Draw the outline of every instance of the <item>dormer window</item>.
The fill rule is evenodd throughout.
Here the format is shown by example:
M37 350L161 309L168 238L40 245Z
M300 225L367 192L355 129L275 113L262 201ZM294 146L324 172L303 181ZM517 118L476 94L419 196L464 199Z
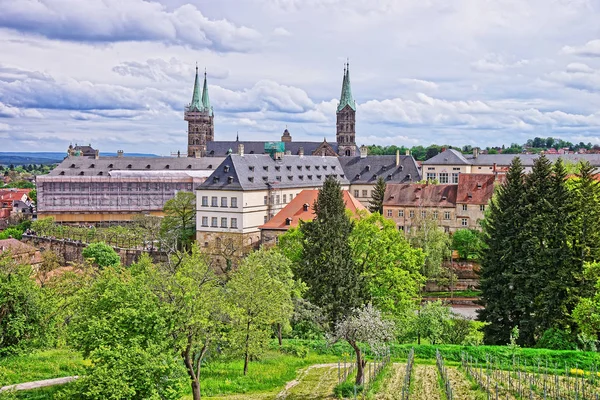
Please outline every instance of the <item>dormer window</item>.
M306 170L310 170L310 165L306 165L305 168Z
M281 182L281 178L282 180L281 176L276 176L276 180L280 182Z
M63 171L61 171L59 175L65 175L65 172Z
M387 179L390 180L392 179L392 174L388 174Z
M370 171L371 167L370 165L367 165L366 168L367 171Z
M254 172L255 167L253 166L249 166L249 170L252 172Z
M250 182L254 182L254 177L248 177L248 181Z
M84 171L82 171L78 174L80 175L84 175Z
M266 171L268 171L268 166L263 166L263 170Z
M482 187L481 183L477 183L477 188L479 189L483 188Z
M312 175L307 175L308 179L311 180L312 180L313 175L312 177Z
M220 177L216 176L214 177L213 178L213 183L217 183L219 182L219 178Z
M467 194L468 198L472 198L472 196L473 198L472 193L469 193Z
M130 169L132 168L132 164L128 164L127 168Z
M375 174L373 174L372 179L375 180L377 179L377 175Z
M325 164L323 167L324 170L327 170L327 166Z
M287 170L290 171L292 170L292 166L286 166Z
M280 171L280 166L275 166L275 170L278 171Z
M359 174L358 173L355 177L355 179L360 179L361 175Z
M224 171L225 173L229 172L230 167L227 165L225 166L224 167Z
M267 182L268 181L268 177L267 176L263 176L262 179L263 181Z
M192 167L192 165L188 165L187 168L187 169L191 169Z
M303 211L306 212L309 210L309 205L308 203L304 203L303 206Z
M95 164L91 164L90 167L91 168L95 168Z
M210 163L208 166L208 169L212 169L213 167L212 163L211 165Z
M335 164L334 166L333 164L331 167L332 170L335 170L336 168Z
M298 170L302 170L302 166L300 165L298 165L297 168Z
M168 163L165 167L165 169L169 169L170 167L170 166Z
M113 168L113 164L109 164L108 167L109 168Z
M97 174L100 176L104 175L103 174L103 172L101 171Z
M341 179L342 178L345 178L345 174L340 174Z
M320 170L320 166L318 165L315 166L316 170Z
M303 180L304 176L303 175L299 175L298 178L301 180Z
M71 168L75 168L75 164L71 164L70 167Z
M443 201L447 200L447 198L448 197L444 196L442 198Z
M321 180L322 176L323 175L316 175L317 179Z
M229 184L233 183L234 179L233 176L229 176L228 178L228 182Z
M149 163L147 166L146 164L146 169L150 169L151 167L151 166Z
M400 165L399 168L401 172L403 169L403 165Z
M291 225L292 220L293 219L289 217L287 218L286 219L286 225L289 225L287 226Z
M288 175L288 180L292 181L293 180L293 176L292 175Z

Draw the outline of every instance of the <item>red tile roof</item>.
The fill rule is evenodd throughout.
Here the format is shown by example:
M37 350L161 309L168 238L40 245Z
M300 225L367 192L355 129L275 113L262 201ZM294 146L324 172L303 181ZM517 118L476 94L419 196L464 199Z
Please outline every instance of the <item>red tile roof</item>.
M312 221L315 216L313 205L318 196L318 190L307 190L302 191L289 203L265 224L259 227L260 229L281 230L287 230L290 228L298 226L300 220L307 221ZM347 209L356 214L358 210L367 210L364 206L347 191L343 191L343 196ZM289 225L286 221L290 218Z
M31 190L32 189L0 189L0 201L19 201L22 199L23 195L28 195Z
M483 174L459 174L459 180L456 201L459 204L487 204L493 195L495 186L495 182L502 183L505 179L505 175Z
M387 184L384 200L384 206L443 207L454 208L456 201L457 189L457 185L453 184Z

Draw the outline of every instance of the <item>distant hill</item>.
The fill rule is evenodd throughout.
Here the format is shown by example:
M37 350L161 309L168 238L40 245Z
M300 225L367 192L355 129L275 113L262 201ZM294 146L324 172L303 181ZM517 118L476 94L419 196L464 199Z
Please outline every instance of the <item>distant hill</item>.
M0 152L0 165L9 165L11 164L16 165L39 164L55 164L60 162L65 158L66 154L65 152ZM127 153L126 156L137 157L159 157L155 154L137 153ZM118 153L102 153L101 156L116 156Z

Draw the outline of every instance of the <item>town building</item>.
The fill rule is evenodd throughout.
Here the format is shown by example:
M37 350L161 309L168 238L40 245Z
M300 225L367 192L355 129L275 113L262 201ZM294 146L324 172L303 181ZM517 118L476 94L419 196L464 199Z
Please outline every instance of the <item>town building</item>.
M120 223L130 221L135 215L144 214L161 216L164 204L179 191L193 192L219 165L223 158L153 157L126 157L121 150L116 157L102 157L96 149L93 156L76 155L72 152L53 170L47 175L40 175L36 179L38 201L37 206L38 217L53 217L57 222L74 223Z
M476 173L481 174L506 173L512 161L515 157L519 158L523 164L525 173L531 172L534 162L541 155L535 154L480 154L479 149L475 148L472 154L462 154L459 150L451 149L447 149L427 160L422 162L422 170L423 178L429 180L435 180L441 184L450 183L457 184L459 174L467 174ZM553 164L560 158L567 164L576 164L582 161L588 161L593 166L600 169L600 154L563 154L554 153L545 155Z
M13 218L17 220L25 218L31 218L33 211L33 203L29 195L30 189L24 189L8 188L6 189L0 189L0 230L5 229L8 225L9 220Z
M481 229L480 223L483 218L487 206L493 195L496 185L504 180L504 175L486 174L460 174L457 184L432 184L428 182L423 184L388 184L386 190L383 211L385 217L394 221L399 230L408 232L416 226L424 219L433 219L447 232L454 232L459 229Z
M300 221L312 221L315 217L313 206L318 197L319 190L309 189L304 189L297 195L280 211L271 219L259 227L261 234L261 243L266 246L272 246L278 243L278 237L286 232L291 228L299 227ZM348 191L344 190L342 193L346 208L354 215L358 215L360 211L368 212L365 206L360 202Z
M349 184L338 157L285 155L281 152L269 154L245 154L242 147L239 153L229 155L196 191L197 201L197 241L201 246L209 247L213 244L227 240L235 242L235 247L241 252L259 245L261 240L260 227L272 218L305 189L319 189L329 174L339 181L344 189L348 189Z

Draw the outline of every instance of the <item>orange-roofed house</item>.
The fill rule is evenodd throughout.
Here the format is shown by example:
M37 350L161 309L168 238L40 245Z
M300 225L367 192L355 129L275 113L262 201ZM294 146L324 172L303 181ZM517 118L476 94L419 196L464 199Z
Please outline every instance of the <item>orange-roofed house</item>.
M299 225L300 221L312 221L315 217L313 206L318 196L319 190L308 190L303 190L268 222L260 226L262 243L267 246L275 245L278 241L278 236ZM365 206L347 191L343 190L343 196L346 207L351 213L356 215L361 210L367 210Z

